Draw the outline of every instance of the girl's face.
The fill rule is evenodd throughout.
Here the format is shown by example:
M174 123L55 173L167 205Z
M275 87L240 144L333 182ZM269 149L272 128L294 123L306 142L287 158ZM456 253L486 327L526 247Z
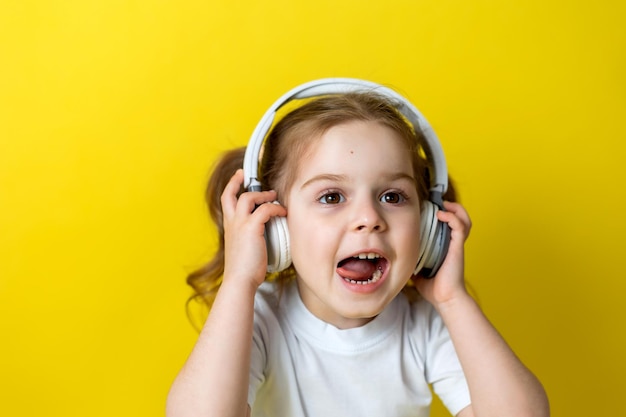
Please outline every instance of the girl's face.
M288 223L292 260L297 273L297 282L301 298L308 309L317 317L339 328L349 328L363 325L379 314L390 301L402 290L417 264L419 247L420 202L418 198L411 159L402 139L392 130L378 123L356 121L339 125L330 129L313 144L311 151L299 164L296 179L287 193Z

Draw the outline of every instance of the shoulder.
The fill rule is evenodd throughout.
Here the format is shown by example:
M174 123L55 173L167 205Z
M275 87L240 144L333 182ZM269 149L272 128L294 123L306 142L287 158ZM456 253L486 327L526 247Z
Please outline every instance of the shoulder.
M419 299L415 301L408 302L407 313L409 317L409 323L417 330L429 333L443 326L443 322L440 316L433 306L427 301L423 299Z
M297 312L299 306L297 300L299 297L295 282L290 282L281 284L271 281L267 281L260 285L255 296L254 307L254 315L255 331L262 330L285 331L288 326L288 321L295 320L294 316L298 316Z
M262 306L271 307L277 305L281 294L281 290L279 285L275 282L265 281L258 287L255 298L255 306Z
M255 322L276 321L280 314L281 301L283 294L282 288L277 284L273 282L269 282L265 281L257 290L254 302Z
M408 340L409 345L414 349L416 354L424 360L428 357L443 344L449 342L449 333L441 317L434 307L427 301L423 299L419 299L411 302L407 301L404 296L402 302L407 304L402 309L404 317L403 330L404 338Z
M257 290L254 302L254 316L252 340L253 338L252 368L256 369L260 372L264 369L270 356L271 352L278 350L282 351L281 346L285 345L284 313L280 310L284 300L281 293L282 292L280 286L272 282L264 282Z

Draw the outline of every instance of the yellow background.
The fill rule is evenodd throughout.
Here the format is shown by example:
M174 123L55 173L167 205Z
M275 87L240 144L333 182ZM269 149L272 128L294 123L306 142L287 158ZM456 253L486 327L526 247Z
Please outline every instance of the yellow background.
M625 7L621 1L526 0L517 2L416 0L374 2L351 0L284 1L143 0L3 0L0 13L0 416L162 416L167 389L197 336L185 317L185 274L206 260L215 242L201 199L208 170L220 151L244 143L267 106L288 89L312 79L330 76L360 77L397 87L421 109L438 133L475 228L468 244L467 277L476 289L484 309L525 363L541 378L549 394L554 416L603 416L623 414L626 274L624 270L626 148ZM437 404L434 416L444 415Z

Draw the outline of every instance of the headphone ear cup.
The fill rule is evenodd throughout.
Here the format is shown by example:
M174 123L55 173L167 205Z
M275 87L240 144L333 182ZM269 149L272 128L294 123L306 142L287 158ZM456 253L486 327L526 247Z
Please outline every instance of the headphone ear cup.
M413 275L420 273L421 276L428 278L434 277L444 260L448 250L450 239L450 229L447 223L442 222L437 219L437 212L443 209L431 201L424 201L422 205L420 231L420 254L416 268Z
M291 264L290 248L289 235L286 218L276 216L278 217L273 217L265 224L265 236L268 260L267 272L272 273L279 272L288 268Z

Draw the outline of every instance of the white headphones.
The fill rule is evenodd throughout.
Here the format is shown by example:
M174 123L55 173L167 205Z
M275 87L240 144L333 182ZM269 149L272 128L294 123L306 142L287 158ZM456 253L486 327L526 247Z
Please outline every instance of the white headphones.
M421 132L426 142L425 152L428 163L429 175L431 183L429 200L422 202L420 232L420 256L414 273L426 277L433 277L445 259L450 239L450 230L447 224L437 220L436 212L443 209L442 197L448 186L447 167L442 148L433 130L427 121L421 114L408 100L389 88L369 81L347 78L328 78L305 83L289 91L277 100L266 112L254 130L247 147L244 158L244 186L247 191L261 191L261 185L258 179L258 168L261 149L266 136L269 132L277 112L283 106L292 100L344 93L370 91L391 99L400 113L410 121L416 132ZM265 235L268 255L268 272L279 272L291 266L288 229L285 217L273 217L266 225Z

